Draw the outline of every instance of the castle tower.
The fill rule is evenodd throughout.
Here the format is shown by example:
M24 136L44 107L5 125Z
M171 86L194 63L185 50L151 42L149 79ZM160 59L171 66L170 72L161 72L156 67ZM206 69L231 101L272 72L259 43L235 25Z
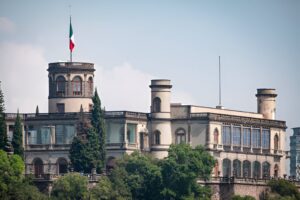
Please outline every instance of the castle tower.
M275 89L257 89L257 95L256 93L257 101L257 105L258 113L263 114L263 117L266 119L270 119L275 120L276 108L276 99L277 95L275 91Z
M172 142L171 125L171 108L170 104L171 92L172 85L170 84L170 80L160 79L158 80L152 80L150 85L151 91L151 104L150 135L151 141L150 143L152 155L157 158L163 158L167 156L169 147Z
M87 112L91 110L92 104L92 99L94 88L93 84L94 74L94 64L90 63L74 62L58 62L56 63L49 63L48 73L49 81L49 100L48 104L49 108L49 113L79 112L82 108L83 112Z

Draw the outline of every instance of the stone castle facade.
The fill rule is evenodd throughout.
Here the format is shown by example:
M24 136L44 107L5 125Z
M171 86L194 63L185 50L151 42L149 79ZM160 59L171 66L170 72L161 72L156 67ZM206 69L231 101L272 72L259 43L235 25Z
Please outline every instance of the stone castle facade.
M164 158L168 153L168 149L171 144L187 143L194 147L202 144L214 157L218 161L212 172L212 177L239 177L260 179L274 177L282 177L286 172L285 168L286 156L285 150L286 122L275 119L276 103L276 94L275 89L258 89L256 94L257 100L257 112L248 112L225 109L221 107L213 108L200 106L176 104L171 103L172 87L169 79L152 80L150 85L151 97L151 107L150 112L145 111L145 113L126 111L106 111L105 116L107 135L107 167L113 165L114 158L120 157L126 153L130 154L134 151L148 152L156 158ZM68 172L70 162L68 154L73 137L80 134L80 127L84 119L89 119L92 106L92 97L94 89L94 67L93 63L71 62L49 63L48 73L49 87L49 113L30 113L21 115L24 127L23 134L25 153L26 174L34 174L37 179L50 179L58 175ZM7 113L6 117L8 134L11 136L16 115Z

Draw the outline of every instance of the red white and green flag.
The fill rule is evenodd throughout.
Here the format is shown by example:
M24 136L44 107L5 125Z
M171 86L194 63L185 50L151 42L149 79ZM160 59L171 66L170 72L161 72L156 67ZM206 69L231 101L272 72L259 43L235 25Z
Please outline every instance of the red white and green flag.
M71 52L72 52L75 46L74 36L72 26L71 21L70 19L70 24L69 39L69 48Z

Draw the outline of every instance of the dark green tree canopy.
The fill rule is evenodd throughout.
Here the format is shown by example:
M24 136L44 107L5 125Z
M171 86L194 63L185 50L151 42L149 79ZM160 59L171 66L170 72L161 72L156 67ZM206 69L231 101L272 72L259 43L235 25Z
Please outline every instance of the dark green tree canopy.
M14 154L16 154L22 157L23 157L23 151L24 153L23 144L23 137L22 124L20 116L18 111L14 127L12 142L12 145L14 150Z
M5 150L5 148L7 144L7 134L6 127L5 116L5 112L4 114L5 108L4 97L1 87L1 80L0 82L0 149Z

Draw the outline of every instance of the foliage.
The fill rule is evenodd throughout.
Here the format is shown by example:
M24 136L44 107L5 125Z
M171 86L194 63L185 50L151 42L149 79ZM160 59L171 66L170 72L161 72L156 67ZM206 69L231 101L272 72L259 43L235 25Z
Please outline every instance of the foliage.
M111 181L106 177L104 176L103 178L102 176L98 183L95 187L91 189L90 193L90 197L89 198L93 200L93 199L102 200L107 200L114 199L115 195L115 193L113 189Z
M4 110L5 112L4 96L2 91L1 88L1 84L0 86L0 150L5 150L5 147L7 143L7 132L6 128L5 115Z
M105 156L106 155L105 150L105 126L103 117L103 113L101 109L101 103L96 89L93 99L94 106L92 112L92 127L88 126L85 122L82 122L80 130L81 134L87 135L87 139L88 140L84 141L78 137L74 137L71 147L69 156L73 167L75 171L80 172L82 171L86 173L91 173L92 168L96 168L99 173L104 166Z
M180 144L182 145L171 145L169 152L169 156L163 160L156 160L147 155L144 155L138 152L135 152L130 155L126 155L122 158L117 160L116 165L109 176L112 184L112 188L116 191L116 195L122 199L143 199L147 200L154 199L160 200L161 199L186 199L210 199L211 193L210 189L199 185L196 181L199 176L208 177L214 164L213 158L201 147L197 147L194 149L188 145Z
M277 180L272 180L268 182L268 184L271 188L272 193L267 195L267 198L265 198L269 200L274 199L291 199L300 200L300 194L295 184L292 183L287 180L281 179Z
M0 199L18 199L23 200L28 199L37 200L42 199L46 199L46 197L38 191L36 187L31 184L23 175L24 169L24 163L21 157L17 155L8 156L6 152L0 150L0 175L1 173L0 180Z
M246 196L234 195L231 200L255 200L255 198L251 196L247 195Z
M54 183L51 195L53 199L77 200L82 199L87 199L88 195L88 191L87 186L88 188L88 181L87 177L82 176L78 173L69 173L64 176L61 177L57 180Z
M101 108L101 101L98 94L97 89L95 89L94 95L92 99L93 103L92 115L92 119L91 123L95 131L99 136L99 158L102 162L102 167L106 166L105 165L104 163L106 158L106 134L104 118L104 112Z
M199 198L204 199L210 199L211 193L210 189L207 187L203 187L196 183L198 177L208 178L215 163L214 159L210 154L205 151L203 147L198 146L194 149L190 146L186 144L181 144L179 145L171 145L169 151L169 155L166 159L161 161L162 174L164 189L162 194L164 195L166 199L195 199Z
M74 138L71 145L69 155L72 165L72 166L74 169L74 171L81 172L86 171L84 170L88 168L89 163L87 158L85 145L82 140L77 137L74 137Z
M14 126L14 130L13 134L12 145L14 150L14 154L16 154L22 157L23 157L23 151L24 153L23 144L23 139L22 128L21 119L18 111L16 119Z
M119 185L124 184L128 187L123 189L124 192L128 191L125 189L129 189L133 199L160 199L160 194L162 187L162 180L160 168L154 160L150 156L144 155L138 152L134 152L131 156L125 155L123 159L119 160L116 168L112 173L111 179L113 183Z

